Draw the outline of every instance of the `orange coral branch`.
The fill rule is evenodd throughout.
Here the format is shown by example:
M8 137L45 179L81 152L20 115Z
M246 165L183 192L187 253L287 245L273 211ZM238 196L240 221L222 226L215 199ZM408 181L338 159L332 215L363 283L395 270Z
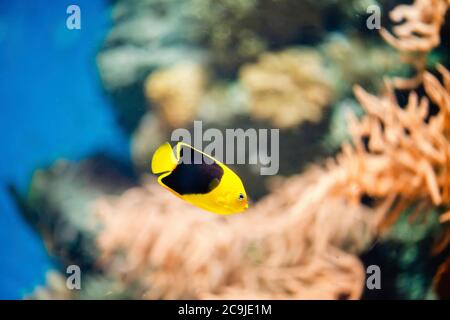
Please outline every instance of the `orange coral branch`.
M447 212L441 215L439 220L440 220L441 223L449 222L450 220L450 211L447 211Z
M400 52L404 61L413 65L417 72L416 76L411 79L394 78L393 81L396 87L402 89L408 89L416 87L422 83L422 78L426 68L426 58L429 53L440 44L440 30L444 22L449 3L447 0L415 0L412 5L400 5L390 12L390 17L393 23L401 23L394 27L391 33L384 28L380 30L381 36L392 46Z

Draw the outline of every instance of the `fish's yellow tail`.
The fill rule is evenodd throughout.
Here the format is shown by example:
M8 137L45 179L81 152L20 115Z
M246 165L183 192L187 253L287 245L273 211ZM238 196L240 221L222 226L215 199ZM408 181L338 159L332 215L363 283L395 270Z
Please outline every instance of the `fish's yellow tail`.
M169 172L175 169L178 162L173 152L172 148L170 144L166 142L159 147L155 152L152 158L151 169L154 174L159 174L165 172Z

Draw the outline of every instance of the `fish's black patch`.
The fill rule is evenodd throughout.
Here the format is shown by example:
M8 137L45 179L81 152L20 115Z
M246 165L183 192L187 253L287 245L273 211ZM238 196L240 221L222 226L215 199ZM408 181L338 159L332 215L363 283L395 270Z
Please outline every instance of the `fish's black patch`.
M206 163L202 154L189 147L182 145L180 152L180 160L176 167L171 174L161 179L161 180L165 185L181 195L192 194L205 194L210 192L217 187L223 175L224 171L215 161L211 164ZM185 163L181 161L183 157L188 152L190 152L190 159L192 159L191 163ZM193 158L201 156L201 163L195 163Z

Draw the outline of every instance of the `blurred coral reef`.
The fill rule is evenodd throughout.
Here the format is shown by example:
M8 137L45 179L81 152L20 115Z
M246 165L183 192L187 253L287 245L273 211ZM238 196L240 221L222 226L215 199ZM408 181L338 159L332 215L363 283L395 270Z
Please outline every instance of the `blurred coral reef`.
M132 155L133 161L137 168L143 172L148 170L148 160L159 145L163 143L174 128L189 126L196 117L206 90L206 72L203 67L198 64L191 62L181 62L170 67L158 69L149 75L144 84L144 93L149 104L153 106L153 110L146 111L139 121L132 140Z
M321 44L320 51L324 57L325 61L329 61L328 64L332 72L333 86L340 96L348 98L352 85L356 83L368 88L376 90L380 89L382 82L382 78L388 73L397 73L402 71L399 65L399 60L395 51L388 46L376 43L370 40L355 36L345 37L338 34L332 34Z
M366 29L364 15L369 4L381 4L384 11L395 6L393 1L373 1L219 0L153 0L131 1L118 0L112 6L114 24L97 56L97 62L104 88L116 107L119 120L130 135L134 172L116 170L120 164L96 157L76 163L58 162L52 168L35 172L26 205L28 218L43 236L50 251L61 259L63 265L80 264L86 274L84 289L70 296L61 287L61 275L49 274L48 288L38 288L29 298L242 299L272 299L449 298L450 188L450 73L448 69L448 47L441 48L440 31L450 4L449 0L420 0L396 6L390 13L393 29L381 29L381 37ZM193 120L203 120L205 127L230 128L280 128L280 176L270 178L258 176L247 166L236 167L254 200L247 213L226 217L208 214L176 198L148 177L151 154L177 127L192 130ZM366 265L382 265L384 292L370 292L365 288ZM430 56L440 49L444 54L439 64L431 64Z
M440 109L437 115L424 122L429 113L429 100L411 92L406 108L401 108L393 95L392 88L388 88L386 95L379 98L368 94L361 87L355 87L355 94L366 112L361 121L353 119L351 129L354 146L344 145L336 163L329 162L327 171L311 170L276 187L273 193L260 201L246 214L232 220L201 215L198 209L189 206L178 200L170 200L171 196L156 186L150 186L146 189L132 189L119 198L100 201L96 209L104 219L105 228L98 240L100 249L104 255L100 261L112 264L106 269L115 271L133 283L133 273L139 278L145 298L198 298L202 297L291 298L360 298L364 281L364 271L358 259L349 253L359 253L373 236L375 226L388 226L411 204L417 205L416 215L427 206L448 203L448 180L446 166L448 157L448 111L450 100L450 74L444 67L438 67L444 78L444 88L431 73L424 76L426 93ZM379 203L374 209L360 205L364 195L376 198ZM301 277L306 277L307 283L314 279L313 284L306 285ZM448 214L443 214L441 220L446 223ZM189 282L177 281L189 277ZM184 287L176 287L172 283L178 283ZM149 281L146 286L141 277ZM252 233L246 229L251 225Z
M361 251L371 238L374 214L371 209L359 206L353 206L343 199L328 196L335 183L335 177L317 168L312 168L302 175L290 179L275 187L274 192L257 203L246 213L230 219L206 214L174 197L155 185L131 189L121 196L101 199L96 203L96 211L104 222L104 228L98 239L98 246L103 255L99 258L103 266L116 277L124 280L128 285L135 284L139 286L142 297L151 299L200 298L255 298L336 299L359 298L362 292L365 273L360 261L353 254Z
M295 126L306 120L317 122L321 119L322 111L332 100L333 88L330 83L330 76L322 58L316 50L302 48L304 49L290 49L282 52L265 54L260 58L257 64L245 65L240 72L240 79L250 95L251 114L253 119L271 121L275 127L285 128Z
M66 286L66 278L61 274L57 271L51 270L46 273L46 282L45 286L40 286L36 287L32 294L26 297L26 299L35 300L68 300L74 298L73 291L69 290Z
M195 118L196 113L201 97L203 96L205 84L205 71L198 65L190 63L178 64L169 68L153 72L145 82L145 94L147 98L155 107L155 112L163 123L171 128L183 127L191 123Z

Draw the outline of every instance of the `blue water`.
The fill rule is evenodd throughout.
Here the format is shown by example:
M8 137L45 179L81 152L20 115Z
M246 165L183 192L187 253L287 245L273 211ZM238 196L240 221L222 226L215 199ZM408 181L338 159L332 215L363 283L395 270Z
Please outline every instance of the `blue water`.
M0 0L0 144L1 148L0 175L0 299L17 299L45 281L45 272L52 267L52 259L48 255L39 236L24 222L16 206L6 191L6 186L10 184L25 192L35 168L49 166L58 158L77 160L99 151L105 151L125 161L129 161L129 147L127 138L118 127L107 98L103 95L95 63L95 54L110 25L110 15L107 2L98 0L55 1L49 0ZM81 7L81 30L67 30L66 25L66 7L72 3Z

